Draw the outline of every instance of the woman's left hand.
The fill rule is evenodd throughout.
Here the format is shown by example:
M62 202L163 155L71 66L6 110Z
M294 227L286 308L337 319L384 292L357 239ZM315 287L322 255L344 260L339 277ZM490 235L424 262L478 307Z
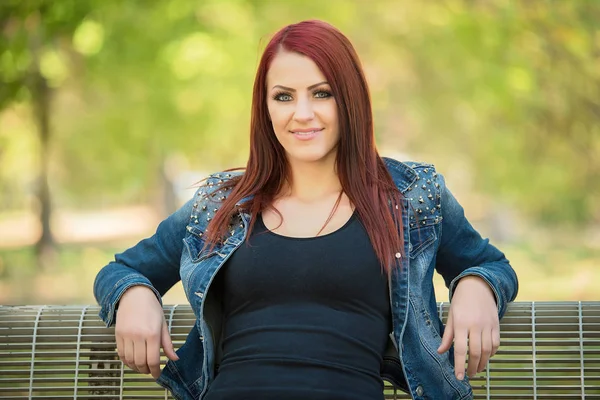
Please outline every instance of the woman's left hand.
M500 334L498 312L494 294L488 284L482 279L476 276L466 276L460 280L456 288L452 299L447 322L441 344L437 352L441 354L449 350L454 338L455 375L459 380L464 379L465 365L468 344L469 355L467 373L471 377L484 370L488 361L496 352L500 344Z

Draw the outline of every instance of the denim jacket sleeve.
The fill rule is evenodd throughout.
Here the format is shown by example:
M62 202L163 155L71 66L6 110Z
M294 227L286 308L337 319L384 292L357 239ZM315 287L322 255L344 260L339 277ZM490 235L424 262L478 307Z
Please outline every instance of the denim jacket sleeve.
M161 304L161 298L170 288L180 280L179 268L186 228L192 208L193 199L160 223L154 235L141 241L137 244L120 254L116 254L114 260L100 270L94 282L94 296L101 307L100 316L108 327L114 323L116 307L123 293L129 288L136 285L146 286L153 290Z
M451 300L459 280L466 276L472 275L480 277L488 283L495 295L500 319L505 313L509 302L513 301L516 297L518 289L518 279L513 269L502 252L489 243L489 239L483 239L466 218L462 207L445 185L444 178L440 175L441 204L442 216L441 238L436 261L436 270L442 275L449 290Z

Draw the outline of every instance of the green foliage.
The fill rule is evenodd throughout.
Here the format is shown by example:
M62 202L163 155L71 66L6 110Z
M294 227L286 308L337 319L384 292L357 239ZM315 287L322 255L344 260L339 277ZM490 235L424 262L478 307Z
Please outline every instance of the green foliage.
M435 2L361 1L322 1L180 0L158 1L3 0L0 4L0 106L23 119L29 115L16 105L29 105L28 77L32 69L33 47L40 46L40 71L54 88L52 162L53 191L59 205L92 207L101 204L148 200L153 196L165 158L171 154L184 154L192 168L211 170L243 165L247 154L249 114L253 78L260 53L271 32L290 22L317 17L333 23L350 37L362 58L371 84L379 146L394 147L416 158L436 162L443 171L465 166L473 170L474 186L540 220L555 222L600 221L600 215L595 201L600 193L600 99L600 71L598 67L600 3L589 1L555 2L525 2L448 0ZM7 170L16 150L31 142L23 123L0 128L0 167ZM0 188L17 188L16 182L29 177L17 174L0 174ZM10 195L16 199L24 196L14 191Z

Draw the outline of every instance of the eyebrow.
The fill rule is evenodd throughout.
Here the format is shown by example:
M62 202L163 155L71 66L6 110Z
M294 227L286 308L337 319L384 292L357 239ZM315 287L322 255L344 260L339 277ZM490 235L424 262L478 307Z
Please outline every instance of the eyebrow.
M287 87L280 85L274 85L272 89L278 88L289 91L293 92L297 91L295 89ZM328 84L328 82L327 81L323 81L318 83L317 83L307 87L308 90L310 90L315 88L319 86L324 84Z

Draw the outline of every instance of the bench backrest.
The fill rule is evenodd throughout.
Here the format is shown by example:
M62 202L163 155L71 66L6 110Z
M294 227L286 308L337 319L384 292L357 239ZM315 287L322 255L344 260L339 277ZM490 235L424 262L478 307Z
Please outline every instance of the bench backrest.
M64 399L170 399L169 394L152 381L151 377L134 373L121 363L115 353L114 328L106 328L97 316L99 310L97 306L0 306L0 399L32 399L41 398ZM501 324L502 344L500 350L489 364L486 372L471 380L476 399L600 399L600 302L519 302L511 305ZM189 305L171 305L164 308L176 349L182 344L195 320ZM385 393L386 399L406 399L411 398L386 385ZM445 321L449 304L443 303L439 305L439 313Z

